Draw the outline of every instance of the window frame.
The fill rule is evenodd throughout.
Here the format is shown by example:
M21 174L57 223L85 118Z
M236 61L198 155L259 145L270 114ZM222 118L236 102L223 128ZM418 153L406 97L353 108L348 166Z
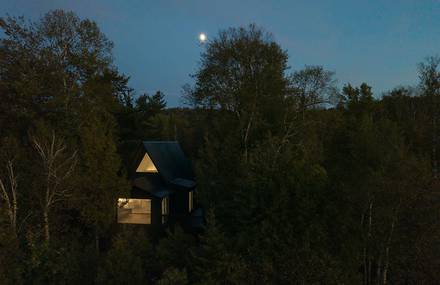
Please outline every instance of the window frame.
M151 199L125 198L118 198L117 209L117 222L121 224L147 224L147 225L152 223L152 203Z
M169 198L167 197L163 197L161 201L161 216L162 224L164 224L168 222L169 212Z
M193 190L188 192L188 212L191 213L194 208L194 192Z

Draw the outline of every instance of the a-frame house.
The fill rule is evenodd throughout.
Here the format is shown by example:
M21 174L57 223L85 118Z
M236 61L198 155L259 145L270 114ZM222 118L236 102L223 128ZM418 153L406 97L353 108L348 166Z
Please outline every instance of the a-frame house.
M196 185L194 181L194 176L190 161L187 159L177 141L143 141L137 145L131 160L128 164L128 175L132 186L131 190L130 197L122 197L118 199L117 221L122 224L135 224L146 225L150 227L154 230L159 230L173 224L178 223L185 227L190 227L195 225L194 220L199 220L200 214L194 211L194 194Z

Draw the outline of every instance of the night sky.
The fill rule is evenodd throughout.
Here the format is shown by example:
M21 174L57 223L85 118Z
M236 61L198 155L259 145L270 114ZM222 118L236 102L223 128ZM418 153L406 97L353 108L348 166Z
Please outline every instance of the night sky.
M412 85L417 83L417 63L429 55L440 55L440 0L380 0L358 1L354 0L340 1L248 1L238 0L206 1L178 0L172 1L96 0L0 0L0 15L22 15L35 19L49 10L59 8L76 12L80 16L95 20L103 31L115 44L114 52L115 63L122 72L131 77L130 84L138 94L145 92L152 93L159 89L165 93L170 106L180 106L181 85L192 82L190 76L196 69L202 48L197 41L198 33L205 32L210 39L221 29L254 23L273 33L275 40L289 53L291 70L299 69L306 65L322 65L327 69L335 71L340 85L348 82L358 84L364 81L373 86L373 90L377 95L398 85Z

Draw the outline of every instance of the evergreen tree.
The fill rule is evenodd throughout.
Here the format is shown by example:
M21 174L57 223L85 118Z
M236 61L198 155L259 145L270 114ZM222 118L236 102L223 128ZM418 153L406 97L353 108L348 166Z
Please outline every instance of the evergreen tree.
M184 285L188 284L187 274L185 270L181 270L174 268L169 268L164 271L164 272L161 278L154 284L159 285Z
M228 244L225 236L216 223L213 211L209 211L207 217L208 222L206 231L201 238L201 244L199 248L195 248L192 252L193 259L192 262L195 278L199 282L196 284L242 284L246 282L250 276L246 276L246 266L241 258L228 249Z
M99 270L96 282L99 284L146 284L145 270L143 267L142 257L137 254L138 248L135 247L140 245L138 244L131 244L129 238L123 235L120 235L115 237L111 248L107 254Z
M166 106L165 96L161 91L157 91L154 95L149 98L149 103L148 101L149 108L153 114L156 114L164 110Z

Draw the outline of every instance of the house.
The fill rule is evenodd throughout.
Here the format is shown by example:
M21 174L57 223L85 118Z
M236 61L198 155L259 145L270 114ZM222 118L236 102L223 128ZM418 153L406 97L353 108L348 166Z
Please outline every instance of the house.
M200 220L200 210L195 211L194 206L194 194L196 186L190 161L186 157L177 141L144 141L137 144L134 152L131 156L131 160L128 164L128 173L132 188L131 189L130 197L122 197L118 199L117 220L119 224L135 224L146 225L155 230L159 230L171 225L178 223L187 228L198 224L193 220Z

